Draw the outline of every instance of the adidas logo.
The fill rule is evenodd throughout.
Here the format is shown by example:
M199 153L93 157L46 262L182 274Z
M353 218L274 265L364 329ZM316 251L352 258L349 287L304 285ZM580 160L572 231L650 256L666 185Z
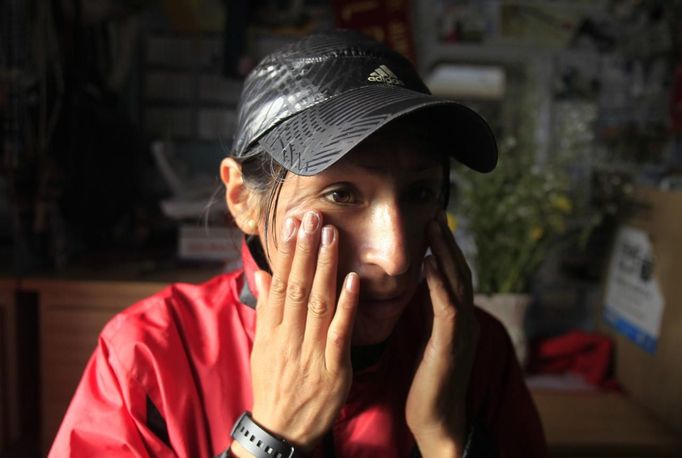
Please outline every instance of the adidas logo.
M385 65L381 65L372 72L370 74L367 79L368 81L372 82L383 83L393 85L399 85L401 86L405 84Z

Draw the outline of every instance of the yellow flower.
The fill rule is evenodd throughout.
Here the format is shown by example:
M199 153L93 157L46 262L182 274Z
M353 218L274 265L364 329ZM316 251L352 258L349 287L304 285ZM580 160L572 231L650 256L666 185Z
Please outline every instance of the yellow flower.
M572 208L572 203L569 198L564 195L559 195L553 197L550 202L553 208L557 209L563 213L567 213L571 212Z
M557 232L557 233L561 234L565 232L566 226L563 220L562 220L555 222L555 229Z
M530 236L532 240L537 241L541 239L544 234L544 229L539 226L535 226L531 228L530 232Z
M458 224L458 220L452 213L448 212L446 214L447 216L447 220L448 226L453 233L456 231Z

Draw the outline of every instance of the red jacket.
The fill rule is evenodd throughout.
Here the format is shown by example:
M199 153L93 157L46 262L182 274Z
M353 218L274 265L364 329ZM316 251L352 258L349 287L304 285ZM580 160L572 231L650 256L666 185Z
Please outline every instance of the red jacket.
M252 280L255 263L245 248L244 268L215 278L201 285L175 284L119 313L104 328L50 451L50 457L146 456L212 457L229 447L231 426L243 411L251 408L252 400L249 357L254 336L255 310L242 302L245 292L254 291ZM404 407L425 329L416 306L410 306L399 323L379 360L368 368L356 372L349 397L332 428L336 457L407 457L415 444L404 420ZM469 413L482 423L503 457L546 457L545 440L537 412L526 387L509 338L499 322L479 309L480 339L468 394ZM317 454L322 457L322 446Z

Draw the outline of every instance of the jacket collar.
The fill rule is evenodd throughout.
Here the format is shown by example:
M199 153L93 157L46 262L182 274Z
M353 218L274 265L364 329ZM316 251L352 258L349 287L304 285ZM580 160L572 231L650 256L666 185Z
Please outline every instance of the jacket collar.
M261 247L259 238L254 236L245 236L242 242L241 252L243 265L244 279L239 295L240 302L252 308L255 308L258 296L258 292L255 283L254 275L257 270L269 270L266 263L266 269L263 269L261 265L265 262ZM257 257L262 258L259 263L256 259Z

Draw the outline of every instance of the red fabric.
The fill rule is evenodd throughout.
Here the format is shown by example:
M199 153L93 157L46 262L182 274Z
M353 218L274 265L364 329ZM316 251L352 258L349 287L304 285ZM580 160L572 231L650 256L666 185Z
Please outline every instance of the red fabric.
M255 325L255 311L238 300L245 274L240 270L213 279L201 285L176 284L134 305L111 320L102 331L98 345L87 366L49 454L53 457L130 456L210 457L224 451L230 444L229 432L237 417L252 404L249 358ZM383 357L377 364L355 375L349 398L333 427L337 457L406 457L415 443L404 420L404 403L418 356L424 320L419 318L421 308L412 305L398 325ZM510 341L501 324L484 312L478 311L481 336L470 386L468 403L471 414L483 420L503 457L546 457L544 436L537 413L525 384ZM170 448L150 430L147 423L147 396L166 420ZM247 251L245 255L246 276L252 277L254 264Z
M595 333L590 333L579 330L574 330L562 335L542 340L537 343L532 350L529 366L529 371L533 373L558 374L569 372L581 375L588 384L607 388L615 388L616 386L610 378L610 372L613 349L613 343L609 337Z

